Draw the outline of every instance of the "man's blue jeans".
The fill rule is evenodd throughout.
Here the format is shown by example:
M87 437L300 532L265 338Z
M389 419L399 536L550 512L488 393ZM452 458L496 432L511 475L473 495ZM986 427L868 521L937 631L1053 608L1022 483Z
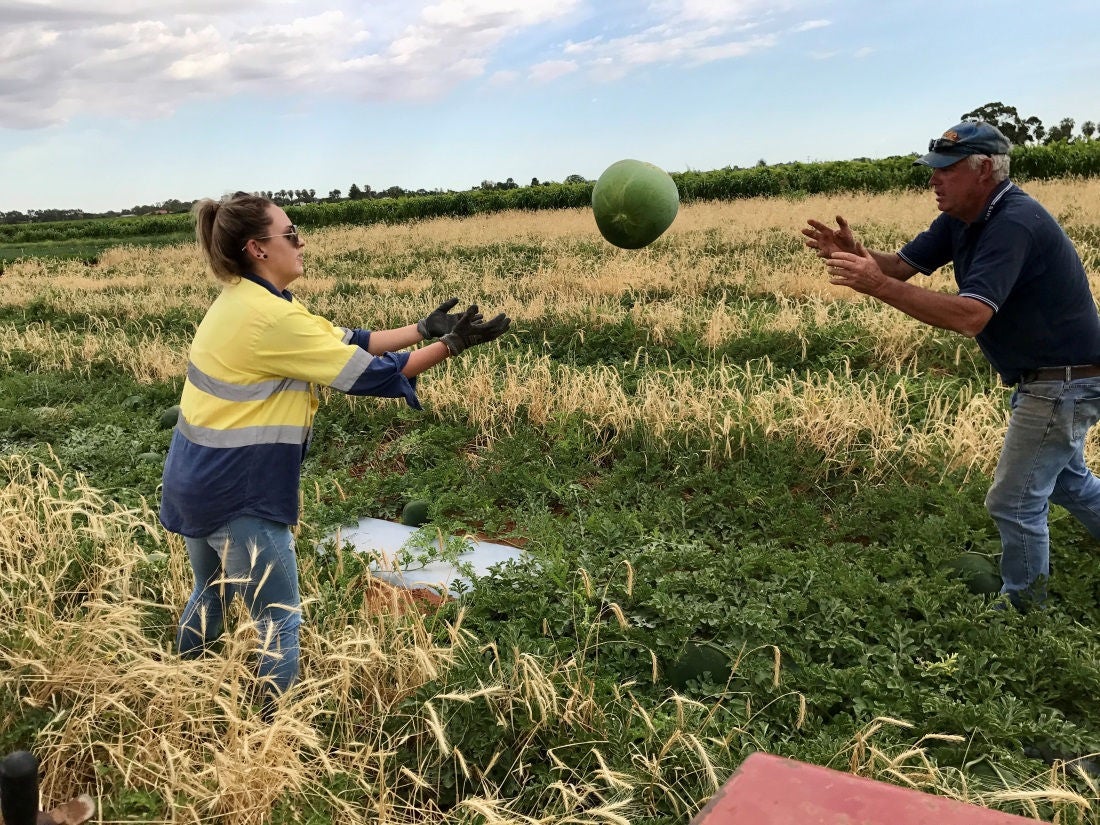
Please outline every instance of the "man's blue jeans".
M256 625L259 636L258 676L278 693L285 691L296 679L299 667L299 631L301 615L297 568L292 533L287 525L254 517L241 517L233 520L209 536L198 538L184 537L195 579L195 586L182 614L176 640L180 655L186 658L198 657L221 634L226 610L235 595L241 595Z
M1064 507L1083 524L1094 538L1100 539L1100 481L1086 466L1084 458L1085 439L1090 428L1100 419L1100 377L1070 381L1033 381L1020 384L1012 395L1010 420L994 480L986 498L986 506L1000 533L1003 553L1001 563L1002 591L1020 609L1044 601L1049 570L1049 501Z

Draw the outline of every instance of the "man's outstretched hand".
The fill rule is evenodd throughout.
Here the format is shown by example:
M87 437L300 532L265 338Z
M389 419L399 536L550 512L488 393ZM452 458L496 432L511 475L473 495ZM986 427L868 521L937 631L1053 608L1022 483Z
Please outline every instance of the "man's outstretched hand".
M857 244L850 226L842 216L836 215L838 229L834 229L819 221L811 219L808 221L809 227L801 230L806 237L805 245L816 251L818 257L827 259L837 252L844 252L857 254Z

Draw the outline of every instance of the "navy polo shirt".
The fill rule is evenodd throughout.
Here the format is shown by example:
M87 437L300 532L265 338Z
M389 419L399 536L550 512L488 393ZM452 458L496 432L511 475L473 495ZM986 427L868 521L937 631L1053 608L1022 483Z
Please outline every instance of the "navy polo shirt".
M960 295L982 301L995 311L985 328L975 337L979 347L1006 384L1015 385L1023 372L1045 367L1100 363L1100 320L1081 259L1068 236L1045 208L1008 179L995 189L979 218L970 224L941 212L928 229L898 251L903 261L925 274L952 262Z

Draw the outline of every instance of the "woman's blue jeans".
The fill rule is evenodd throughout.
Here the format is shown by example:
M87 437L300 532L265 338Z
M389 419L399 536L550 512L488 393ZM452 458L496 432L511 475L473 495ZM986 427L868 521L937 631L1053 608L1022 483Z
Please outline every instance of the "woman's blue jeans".
M992 485L984 503L999 528L1002 546L1001 573L1003 581L1002 592L1021 610L1045 600L1049 570L1049 529L1047 520L1050 502L1058 504L1075 516L1094 538L1100 539L1100 481L1086 466L1084 456L1085 439L1090 428L1100 419L1100 377L1070 381L1033 381L1019 384L1012 396L1010 421Z
M275 692L282 693L296 680L299 668L299 632L301 614L297 567L292 534L287 525L255 517L242 517L233 520L209 536L198 538L184 537L195 579L195 586L181 616L176 642L180 655L186 658L196 658L221 635L226 609L236 594L241 596L255 623L259 637L258 676Z

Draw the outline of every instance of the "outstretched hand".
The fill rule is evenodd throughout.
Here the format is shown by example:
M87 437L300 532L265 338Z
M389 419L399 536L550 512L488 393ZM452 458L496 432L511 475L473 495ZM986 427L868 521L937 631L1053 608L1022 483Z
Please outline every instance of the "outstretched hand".
M828 260L835 252L857 253L857 242L847 221L841 216L837 214L836 219L838 228L834 229L819 221L811 219L808 221L809 227L801 230L803 235L807 238L805 245L816 251L817 256Z
M825 261L831 284L848 287L860 293L876 296L885 283L890 280L882 271L877 260L858 241L854 252L836 251Z
M503 335L510 328L511 319L502 313L487 321L483 321L477 305L471 305L458 319L451 331L440 337L441 342L445 343L452 355L457 355L469 347L489 342Z
M453 313L449 312L458 304L458 298L453 298L440 305L428 315L417 323L417 330L423 339L438 338L452 331L458 321L465 313ZM476 320L481 320L481 316L477 315Z

